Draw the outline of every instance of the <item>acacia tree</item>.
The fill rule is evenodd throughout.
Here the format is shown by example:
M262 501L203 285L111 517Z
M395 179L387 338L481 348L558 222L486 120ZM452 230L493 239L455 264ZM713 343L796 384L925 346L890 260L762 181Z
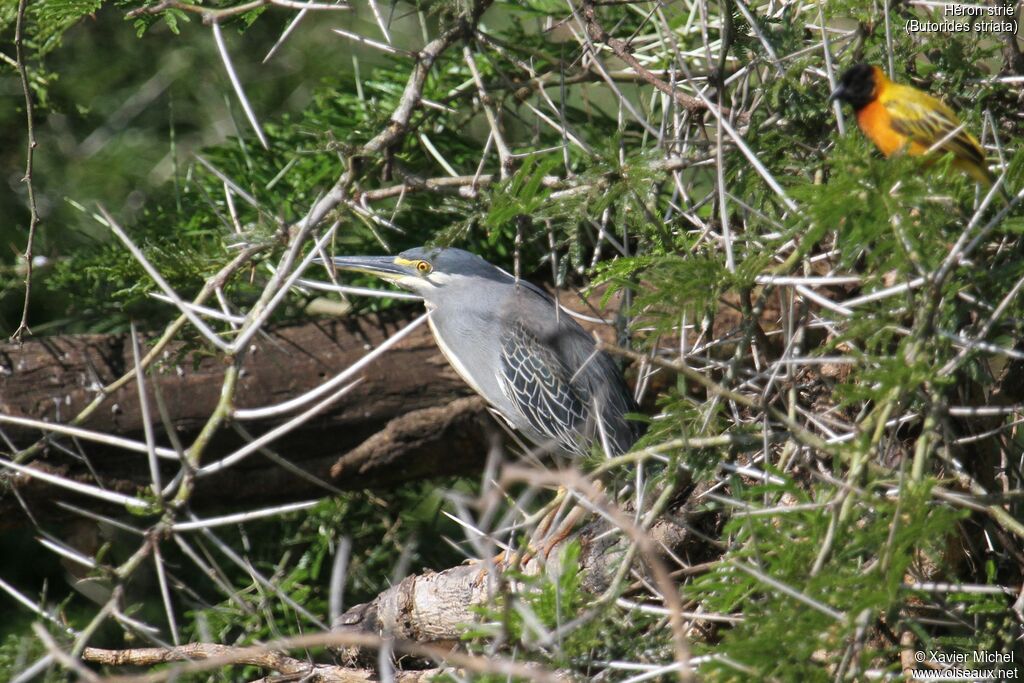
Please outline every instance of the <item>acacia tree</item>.
M108 337L58 337L5 346L0 421L4 436L5 516L33 529L36 550L60 557L75 589L35 585L8 565L0 589L20 605L0 657L6 678L99 676L129 665L152 667L157 678L216 670L224 678L253 679L274 672L326 680L577 678L855 679L949 665L954 656L920 662L920 652L984 652L1006 667L1024 622L1020 504L1020 203L1022 188L1020 51L1013 33L911 33L899 29L928 8L865 8L859 3L452 2L343 4L270 0L210 6L172 0L116 6L24 0L2 16L15 46L7 61L30 123L20 260L4 273L4 301L17 301L9 332L23 340L53 318L51 330L110 330ZM646 437L624 456L552 461L505 437L436 356L419 314L308 268L326 253L388 252L426 242L461 246L550 286L598 321L603 346L627 364L650 423ZM54 191L32 166L41 123L60 37L96 10L133 19L141 50L168 26L173 46L206 43L236 115L237 137L173 159L171 180L148 191L142 209L109 210L83 187L68 198L66 226L37 221ZM947 96L990 150L1010 199L948 171L950 159L880 158L828 96L841 69L861 60L879 64L898 79ZM310 92L300 112L269 117L256 56L278 59L326 35L343 42L346 65ZM353 322L299 322L323 310L343 311ZM107 137L127 136L131 117L110 115Z

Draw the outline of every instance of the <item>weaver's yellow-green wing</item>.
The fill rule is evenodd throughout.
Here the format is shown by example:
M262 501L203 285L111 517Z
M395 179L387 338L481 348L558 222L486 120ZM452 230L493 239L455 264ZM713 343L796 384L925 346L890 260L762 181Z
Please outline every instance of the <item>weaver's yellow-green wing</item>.
M895 84L890 86L879 100L890 116L892 128L927 149L934 147L939 151L951 153L964 162L986 169L985 155L978 141L964 129L955 113L941 101L916 89Z

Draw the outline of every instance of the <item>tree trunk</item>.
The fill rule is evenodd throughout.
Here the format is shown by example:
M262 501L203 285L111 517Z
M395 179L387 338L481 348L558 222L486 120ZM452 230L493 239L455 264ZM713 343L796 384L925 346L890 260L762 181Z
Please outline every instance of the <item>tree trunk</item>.
M198 510L210 505L226 509L322 496L328 491L386 487L427 477L466 474L481 469L489 447L503 434L479 397L457 376L437 348L427 325L422 325L360 373L361 382L316 417L281 436L268 448L313 477L297 475L259 452L218 473L200 479L191 502ZM4 416L68 424L108 385L135 367L129 334L44 337L18 344L0 344L0 442L18 449L29 447L44 435L39 429L3 421ZM289 400L319 385L355 363L419 314L419 306L386 315L365 315L269 329L255 339L245 359L235 396L238 408L257 408ZM218 404L226 359L178 341L172 342L147 374L148 404L157 445L172 447L155 398L158 391L179 444L190 445ZM55 436L29 461L32 466L67 478L133 496L151 483L147 456L80 438ZM27 522L14 488L35 515L63 514L51 502L58 499L94 507L96 502L24 475L3 474L8 486L0 492L0 528ZM133 380L107 398L79 427L102 433L145 441L137 384ZM204 463L214 462L247 442L229 426L219 431L207 449ZM291 413L279 418L243 422L239 425L255 438L295 415ZM610 342L615 337L612 327L582 323ZM162 461L167 482L180 467L172 461ZM563 292L563 299L580 309L577 297Z
M364 380L315 418L284 435L268 447L298 467L340 489L383 487L430 474L446 475L470 472L482 465L492 421L479 398L465 398L472 394L439 352L425 324L360 373ZM37 339L21 345L0 344L0 414L68 424L95 397L100 389L133 368L131 341L127 335L81 335ZM287 400L319 385L357 361L420 312L416 308L396 316L370 315L277 328L255 339L244 364L236 393L239 408L254 408ZM217 405L225 366L223 358L198 352L181 343L172 343L147 376L148 401L157 444L172 447L158 412L154 391L159 391L180 444L189 445ZM71 479L96 484L90 465L106 489L133 494L150 483L147 456L82 439L54 437L60 448L50 443L31 464ZM200 480L193 503L211 502L230 508L254 500L264 503L322 495L326 489L287 470L259 453L230 468ZM80 427L103 433L145 440L137 385L132 381L109 397ZM51 485L20 475L8 481L36 512L47 513L47 502L58 497ZM220 431L207 451L207 463L224 456L245 442L229 428ZM0 435L19 448L27 447L43 435L39 430L0 422ZM15 496L8 490L0 495L0 525L26 521ZM258 436L289 417L241 423L248 432ZM457 435L458 448L447 452L438 444ZM178 466L166 461L168 479ZM402 457L408 464L395 468L395 458ZM65 448L86 458L70 457Z

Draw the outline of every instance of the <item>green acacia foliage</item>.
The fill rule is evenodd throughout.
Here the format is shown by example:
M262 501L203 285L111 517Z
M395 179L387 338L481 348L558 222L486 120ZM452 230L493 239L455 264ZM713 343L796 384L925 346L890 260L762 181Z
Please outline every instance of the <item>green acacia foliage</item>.
M183 296L192 295L245 244L266 247L253 263L225 283L224 293L243 310L257 299L294 223L347 172L349 200L330 211L336 253L386 253L425 243L454 244L559 287L600 285L602 302L624 297L620 340L664 363L641 455L611 466L597 453L585 466L606 466L607 491L623 494L622 507L663 500L661 511L715 520L696 554L715 558L702 572L677 576L685 609L716 619L688 618L686 634L707 680L828 680L901 673L907 636L919 650L1012 652L1020 643L1020 614L1011 607L1022 576L1020 432L1011 428L1019 409L1024 266L1021 209L998 198L981 209L985 191L951 169L949 159L881 158L844 109L845 136L830 109L820 19L831 29L837 70L860 60L895 65L895 78L943 95L984 142L995 141L1011 195L1024 187L1024 130L1017 87L993 78L1002 54L994 37L889 34L879 7L849 2L824 3L821 17L794 4L706 2L707 28L686 3L601 3L594 11L605 29L644 56L645 69L693 99L700 94L734 110L728 135L700 101L688 113L603 47L600 53L616 87L581 66L589 34L562 2L497 2L484 16L480 35L459 39L431 69L408 125L389 147L366 155L362 147L390 126L415 59L324 42L315 77L292 77L298 106L281 105L283 85L261 86L254 70L244 79L260 109L268 148L258 145L212 58L236 128L208 145L196 134L164 183L143 184L144 201L118 212L149 259ZM462 557L442 543L463 533L437 513L447 502L431 483L403 488L384 500L353 493L229 538L306 609L323 616L328 565L343 535L354 540L346 604L383 590L414 536L419 537L411 569L448 567ZM480 609L483 624L467 630L466 647L480 655L516 658L586 676L623 677L673 662L672 633L657 611L666 604L641 571L618 586L630 599L654 607L645 613L587 594L574 564L580 550L573 544L558 579L514 576L523 591ZM122 331L133 320L158 330L175 311L149 297L157 288L127 251L95 219L96 175L60 172L51 158L39 186L61 220L45 223L40 243L54 263L38 276L33 324L56 331ZM270 638L299 629L293 609L255 589L243 571L231 569L232 600L197 589L180 617L183 635L228 643ZM29 14L31 71L42 109L73 121L91 106L80 90L64 89L61 39L72 49L94 4L45 2ZM107 18L138 5L101 8L102 35L130 36L136 52L158 40L166 63L200 44L196 16L175 8L116 27ZM141 151L170 147L181 130L144 117L110 132L119 142L102 170L124 200ZM403 41L414 47L452 25L468 2L397 4ZM229 22L233 44L270 48L284 22L271 11L254 11ZM3 328L15 328L21 289L17 258L4 253L0 287ZM857 276L806 295L777 277ZM514 154L502 168L484 106L500 113L502 138ZM132 606L159 622L160 598L139 590ZM297 291L275 320L298 319L310 295ZM125 79L149 77L153 64L116 59ZM0 647L0 671L13 671L21 634ZM346 27L376 36L373 17L362 7ZM914 8L897 5L888 19L899 27ZM716 386L676 372L680 359ZM977 420L965 408L1010 406ZM181 127L204 127L204 117L190 111ZM15 254L25 233L2 231ZM14 15L6 3L0 28L10 34ZM9 137L18 122L1 112ZM445 187L423 188L425 179L448 181ZM68 180L58 192L45 174ZM475 483L459 482L462 493L478 493ZM238 186L228 203L225 179ZM480 179L455 186L452 176Z

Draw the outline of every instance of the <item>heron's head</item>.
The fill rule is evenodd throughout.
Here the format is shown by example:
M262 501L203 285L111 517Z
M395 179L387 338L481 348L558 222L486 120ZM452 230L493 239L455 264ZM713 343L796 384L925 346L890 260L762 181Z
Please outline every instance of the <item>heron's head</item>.
M859 63L849 68L842 76L839 85L830 95L829 102L836 100L849 102L857 111L871 102L874 98L877 86L887 80L884 74L878 67L863 63Z
M418 247L403 252L395 256L354 256L334 257L333 262L337 269L368 273L389 281L430 301L436 302L444 290L455 285L471 285L487 280L502 280L508 277L506 273L475 254L456 248Z

